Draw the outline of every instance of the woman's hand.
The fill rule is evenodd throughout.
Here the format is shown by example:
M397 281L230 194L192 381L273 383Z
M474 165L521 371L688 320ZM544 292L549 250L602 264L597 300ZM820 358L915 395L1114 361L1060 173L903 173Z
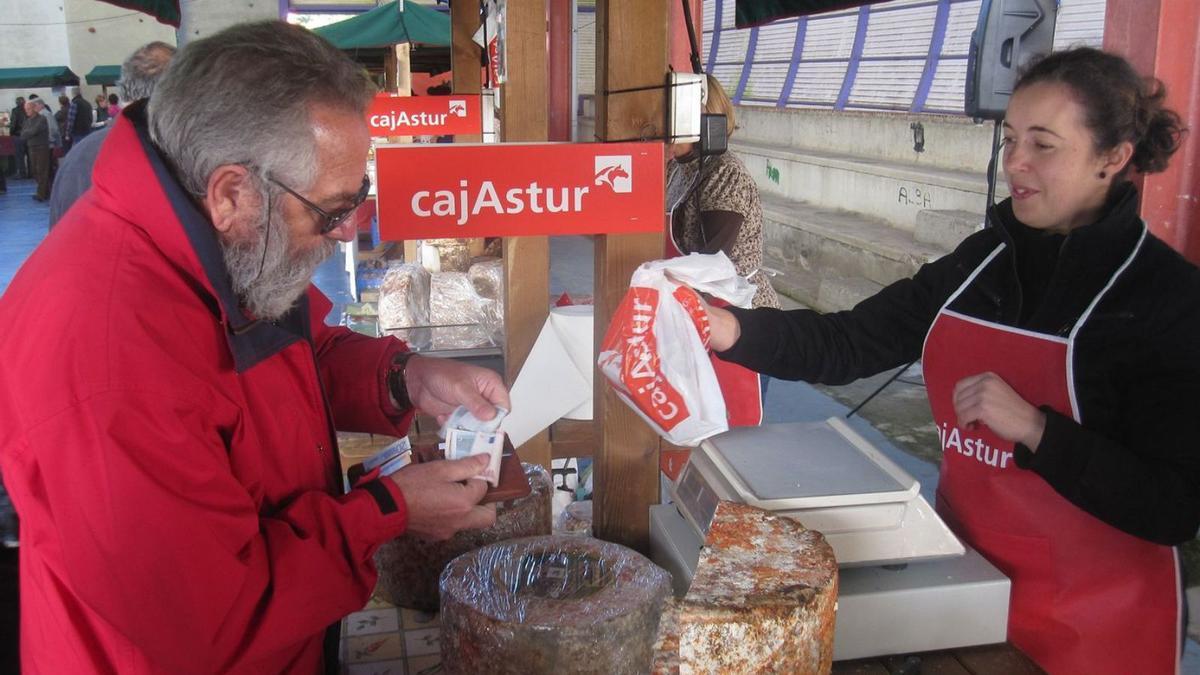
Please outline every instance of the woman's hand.
M962 379L954 386L953 401L959 427L966 428L982 422L998 436L1008 441L1025 444L1031 451L1036 451L1045 429L1046 414L1026 401L995 373L986 372Z
M735 315L725 309L710 305L702 299L701 301L707 313L710 326L710 335L709 346L715 351L726 351L735 345L740 336L740 324Z

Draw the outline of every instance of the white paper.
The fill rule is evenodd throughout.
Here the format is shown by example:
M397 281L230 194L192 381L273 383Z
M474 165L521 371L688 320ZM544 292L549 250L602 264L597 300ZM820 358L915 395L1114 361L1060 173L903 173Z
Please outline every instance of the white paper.
M590 400L592 396L592 384L589 378L585 378L553 326L552 321L548 318L510 392L512 409L501 425L501 430L508 434L514 447L518 447L562 417ZM590 358L586 370L591 370Z

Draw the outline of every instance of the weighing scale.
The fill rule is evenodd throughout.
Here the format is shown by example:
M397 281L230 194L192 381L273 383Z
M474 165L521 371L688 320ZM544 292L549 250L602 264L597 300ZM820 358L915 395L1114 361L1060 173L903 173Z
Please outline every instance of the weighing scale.
M717 503L722 500L741 502L799 520L808 528L823 532L839 563L839 595L834 646L835 661L1005 642L1010 581L978 553L962 545L920 494L920 483L837 417L822 421L743 427L712 437L693 450L677 481L668 486L673 503L651 507L651 558L672 573L677 596L687 593Z

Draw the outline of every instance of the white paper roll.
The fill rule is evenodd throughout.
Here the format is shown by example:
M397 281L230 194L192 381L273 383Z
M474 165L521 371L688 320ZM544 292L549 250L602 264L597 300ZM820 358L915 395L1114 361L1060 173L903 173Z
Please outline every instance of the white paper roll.
M550 321L558 337L578 371L586 380L590 391L593 383L594 365L593 329L594 323L594 308L590 305L570 305L550 309ZM562 417L574 420L593 420L593 402L590 395L585 402L567 413Z

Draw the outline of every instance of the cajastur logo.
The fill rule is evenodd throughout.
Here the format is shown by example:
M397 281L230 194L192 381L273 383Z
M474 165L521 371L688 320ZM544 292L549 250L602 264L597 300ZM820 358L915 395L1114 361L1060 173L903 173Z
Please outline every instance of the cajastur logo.
M451 99L449 102L449 114L457 117L461 117L465 118L467 115L467 105L465 100L459 99Z
M623 155L619 156L595 156L595 168L594 185L607 185L615 193L632 193L632 159L630 155Z

